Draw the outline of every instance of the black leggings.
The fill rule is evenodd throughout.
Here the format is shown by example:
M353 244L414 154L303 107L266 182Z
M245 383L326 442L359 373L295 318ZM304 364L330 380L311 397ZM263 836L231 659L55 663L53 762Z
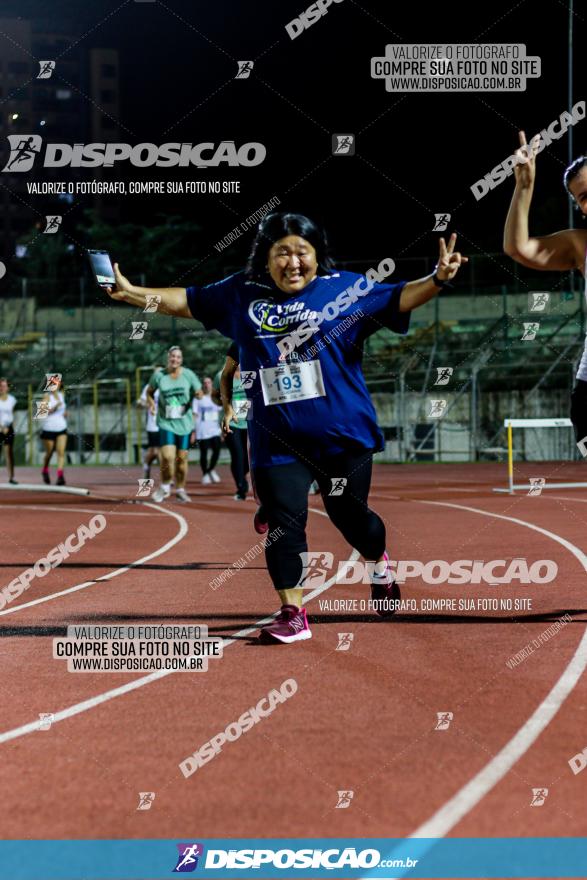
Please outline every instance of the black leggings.
M200 455L200 464L203 474L207 474L214 469L217 463L220 451L220 436L215 436L210 438L198 440ZM208 453L210 453L210 459L208 462Z
M372 452L361 451L334 455L317 463L298 461L288 464L256 469L254 474L257 494L266 512L270 531L280 528L284 533L266 546L266 561L270 576L276 589L281 590L298 586L303 572L301 553L307 552L306 527L308 508L308 491L313 479L318 482L328 516L347 542L367 560L378 560L385 550L386 536L384 523L378 515L369 508L367 503L372 471ZM347 478L347 483L340 495L329 495L333 487L332 479Z
M248 431L243 428L233 428L231 433L225 435L225 440L230 452L231 462L231 472L236 484L237 492L240 495L246 496L249 488L246 476L249 471L249 463L247 443L248 437Z
M573 423L577 443L587 438L587 381L580 380L578 379L571 396L571 408L570 417Z

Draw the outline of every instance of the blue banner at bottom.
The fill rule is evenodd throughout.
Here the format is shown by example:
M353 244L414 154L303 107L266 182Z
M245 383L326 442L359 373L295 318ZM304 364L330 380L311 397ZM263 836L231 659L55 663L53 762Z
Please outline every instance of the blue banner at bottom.
M0 841L0 880L158 880L188 873L197 878L293 878L414 878L587 878L587 838L549 838L347 839L183 839L174 840L152 840Z

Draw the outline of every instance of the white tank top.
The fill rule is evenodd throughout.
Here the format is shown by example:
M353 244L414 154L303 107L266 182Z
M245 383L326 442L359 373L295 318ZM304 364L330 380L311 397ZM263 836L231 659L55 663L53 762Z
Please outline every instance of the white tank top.
M221 436L221 428L219 419L222 412L222 408L213 402L210 393L199 399L194 399L192 409L196 418L195 428L196 432L196 438L199 440L209 439L216 436Z
M41 422L42 426L42 430L51 431L63 431L67 429L67 423L64 415L66 408L64 396L61 391L49 393L49 406L51 410L57 404L55 411L51 413Z
M16 398L9 393L5 399L0 398L0 427L7 427L13 424L13 413L16 403Z

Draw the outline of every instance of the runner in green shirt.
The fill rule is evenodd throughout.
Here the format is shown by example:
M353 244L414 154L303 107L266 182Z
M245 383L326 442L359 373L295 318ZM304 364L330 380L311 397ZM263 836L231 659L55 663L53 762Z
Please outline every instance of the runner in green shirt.
M169 350L166 370L154 373L149 381L147 395L150 411L154 413L155 409L154 393L158 389L157 421L160 437L161 459L161 484L153 496L155 502L160 503L171 495L171 479L175 479L177 501L187 502L191 500L185 489L187 476L189 441L193 425L192 401L194 396L202 397L201 382L195 373L183 366L183 357L181 349L177 346L172 346Z

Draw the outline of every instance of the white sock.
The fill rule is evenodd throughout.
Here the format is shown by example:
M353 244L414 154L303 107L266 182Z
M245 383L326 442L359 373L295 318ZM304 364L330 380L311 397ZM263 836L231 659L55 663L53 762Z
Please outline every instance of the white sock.
M170 492L171 490L171 483L161 483L161 488L165 490L163 491Z

